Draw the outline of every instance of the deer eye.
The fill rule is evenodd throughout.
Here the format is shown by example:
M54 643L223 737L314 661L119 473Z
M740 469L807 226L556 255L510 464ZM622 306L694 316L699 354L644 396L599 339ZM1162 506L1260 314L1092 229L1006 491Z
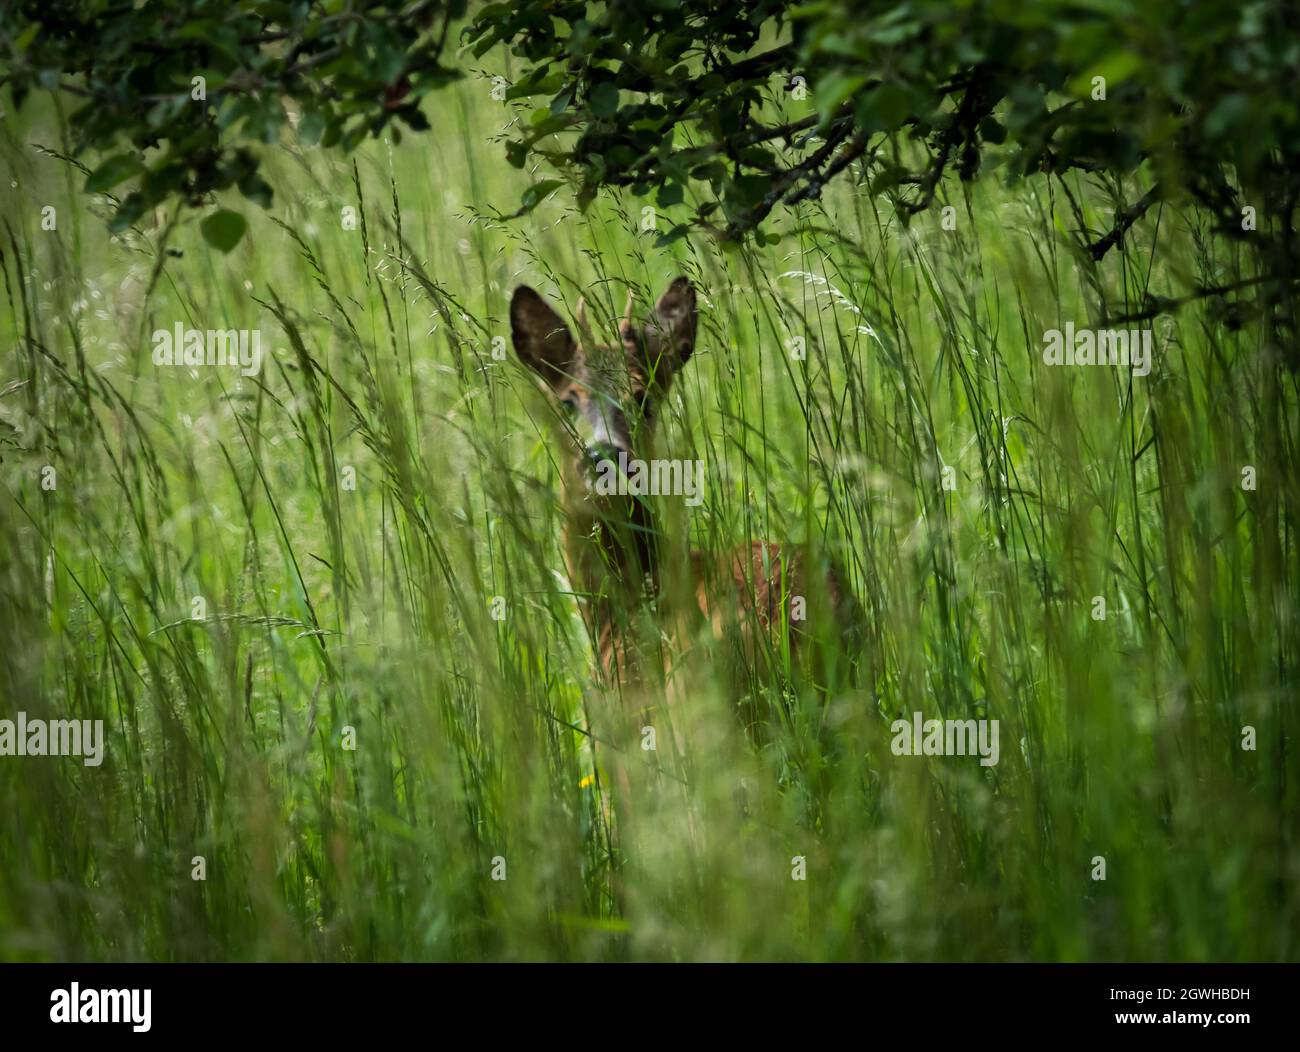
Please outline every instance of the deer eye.
M579 406L576 398L572 396L566 396L560 400L560 404L567 415L572 416L577 413Z

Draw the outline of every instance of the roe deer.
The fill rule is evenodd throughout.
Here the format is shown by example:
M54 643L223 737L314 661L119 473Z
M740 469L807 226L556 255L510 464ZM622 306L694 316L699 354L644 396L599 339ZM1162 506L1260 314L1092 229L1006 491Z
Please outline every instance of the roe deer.
M659 405L675 377L693 355L697 328L696 292L688 278L674 279L643 323L634 322L631 290L615 344L600 343L586 318L584 300L577 305L577 336L533 288L517 286L509 306L513 344L520 359L539 375L569 421L564 432L569 454L563 458L566 562L573 589L585 598L585 614L607 685L621 689L642 687L645 673L637 615L651 610L653 620L674 622L661 634L672 635L686 622L658 610L662 582L668 571L655 515L645 497L604 493L593 484L598 474L623 469L647 445ZM768 541L753 541L729 552L718 567L697 550L677 561L690 577L676 586L698 624L701 614L716 636L732 633L747 664L779 650L780 634L788 631L791 647L798 650L804 631L790 620L792 597L829 617L844 640L852 640L861 610L832 567L814 575L803 553Z

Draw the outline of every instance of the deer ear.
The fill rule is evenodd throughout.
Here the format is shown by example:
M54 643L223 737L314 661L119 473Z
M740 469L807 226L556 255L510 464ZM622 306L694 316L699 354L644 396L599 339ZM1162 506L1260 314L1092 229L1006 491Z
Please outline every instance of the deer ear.
M533 369L551 386L556 386L571 373L576 348L568 328L562 318L532 289L526 286L518 286L511 299L510 314L513 344L521 360Z
M689 359L694 349L698 315L695 289L687 277L677 277L661 296L641 332L640 350L644 356L646 366L652 374L657 374L662 370L670 375ZM625 322L623 339L628 340L632 333L630 322Z

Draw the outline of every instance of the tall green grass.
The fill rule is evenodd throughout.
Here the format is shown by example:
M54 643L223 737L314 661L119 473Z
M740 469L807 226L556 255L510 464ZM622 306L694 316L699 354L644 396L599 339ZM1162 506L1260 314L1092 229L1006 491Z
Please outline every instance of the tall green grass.
M270 166L277 199L229 258L207 251L191 211L108 239L105 200L85 196L54 110L7 116L1 155L0 714L105 720L106 762L0 757L0 958L25 960L756 959L1295 959L1298 955L1296 762L1298 387L1257 328L1231 329L1206 305L1158 323L1154 374L1043 366L1043 330L1095 321L1245 264L1171 207L1095 268L1072 249L1076 227L1106 228L1116 201L1088 181L949 187L957 229L926 213L905 229L884 205L847 185L780 223L780 243L728 252L703 236L656 249L636 198L606 199L581 216L562 192L522 220L496 220L527 184L492 140L511 114L476 80L436 98L432 135L369 144L353 160L286 145ZM867 662L828 696L766 672L728 677L726 644L699 637L674 677L682 752L662 747L633 783L648 819L634 851L611 820L609 772L590 735L601 700L578 600L562 573L559 457L546 400L508 348L507 300L518 282L613 317L630 282L644 306L679 272L701 288L701 337L662 414L657 450L707 464L705 505L661 509L669 533L715 555L751 537L803 542L838 559L869 617ZM260 329L267 356L260 377L152 365L149 333L175 325ZM999 719L1002 762L894 756L889 722L918 710L930 717ZM755 749L729 713L746 696L762 700L773 732ZM56 207L57 231L41 230L43 206Z

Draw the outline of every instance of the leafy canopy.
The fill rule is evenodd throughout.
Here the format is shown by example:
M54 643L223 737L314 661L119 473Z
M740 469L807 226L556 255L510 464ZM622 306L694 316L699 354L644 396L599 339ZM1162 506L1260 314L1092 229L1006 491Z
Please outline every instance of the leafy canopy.
M273 190L259 174L258 144L274 144L285 131L288 99L298 112L296 135L301 142L350 149L396 122L419 131L430 127L418 104L425 95L460 75L440 62L453 20L465 13L465 0L426 3L252 0L140 0L134 3L105 0L17 0L0 7L0 81L8 84L18 107L34 88L57 89L81 101L69 117L77 152L94 151L100 158L86 180L86 190L105 193L134 178L135 186L120 202L111 225L120 231L153 207L176 198L195 206L208 202L213 192L233 188L263 207L270 207ZM237 222L227 219L210 227L225 248Z
M522 168L539 157L560 170L525 194L525 211L567 178L584 204L605 187L627 187L677 214L669 239L701 226L729 239L758 236L773 210L816 198L833 178L857 180L908 216L931 207L949 172L966 181L994 169L1012 178L1082 169L1119 185L1138 170L1151 190L1090 246L1097 259L1158 200L1183 200L1204 211L1219 234L1248 242L1270 278L1268 302L1290 301L1295 280L1300 23L1289 0L889 0L642 0L503 2L467 7L466 0L136 0L16 0L0 14L0 74L18 105L33 88L61 89L84 101L70 117L78 149L99 152L86 189L105 192L134 179L113 220L119 228L172 197L196 206L231 186L265 207L271 200L253 145L275 142L285 129L287 99L295 104L299 140L347 149L394 124L425 131L424 96L462 75L469 62L505 48L521 66L504 94L525 108L506 147L509 162ZM1242 210L1258 212L1258 230L1243 230ZM204 77L205 98L196 98L195 77Z

